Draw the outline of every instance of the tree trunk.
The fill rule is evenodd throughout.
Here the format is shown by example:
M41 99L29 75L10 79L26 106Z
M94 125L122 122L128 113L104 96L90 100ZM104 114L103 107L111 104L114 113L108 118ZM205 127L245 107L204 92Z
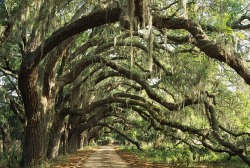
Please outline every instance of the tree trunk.
M97 127L95 128L94 128L89 131L88 131L87 135L88 141L87 139L88 144L91 140L96 138L97 136L98 138L99 132L102 128L103 127Z
M8 124L3 124L0 128L2 136L3 144L3 152L7 154L8 153L9 153L11 146L11 137L9 128Z
M25 131L22 158L21 163L21 167L37 167L41 161L45 159L46 138L47 122L41 109L41 99L39 98L39 94L37 90L37 81L38 73L37 69L27 70L24 62L23 61L21 68L18 81L18 85L21 93L24 105L26 117L27 117Z
M64 122L64 117L59 114L55 114L54 120L52 126L50 133L48 147L47 154L47 158L50 159L56 158L58 156L60 147L60 140L63 132Z
M68 140L68 152L76 152L78 147L77 140L78 142L78 135L75 131L74 133L72 133Z
M78 149L82 149L83 147L84 141L84 137L81 133L78 137Z
M83 146L88 146L89 142L88 144L88 133L89 132L85 131L82 133L83 139Z
M64 130L62 135L61 138L63 153L65 155L66 155L68 146L68 140L67 142L68 138L68 133L67 126L65 123L64 128Z
M88 146L89 144L88 137L86 136L88 135L84 136L84 139L83 146Z
M21 165L23 167L27 167L38 166L41 161L45 159L43 151L44 151L45 141L45 137L42 137L46 134L43 134L42 122L40 118L39 119L39 115L36 114L31 116L35 119L32 119L28 120L27 125L25 128L25 134L24 138L23 149Z

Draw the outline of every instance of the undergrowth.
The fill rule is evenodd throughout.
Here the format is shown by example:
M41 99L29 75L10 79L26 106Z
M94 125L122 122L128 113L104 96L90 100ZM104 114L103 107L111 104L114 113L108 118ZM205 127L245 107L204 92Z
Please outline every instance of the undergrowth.
M7 153L3 153L5 152L0 153L0 167L3 168L15 168L19 167L19 164L21 160L21 152L22 152L21 148L17 147L13 148L11 148L11 150Z
M190 148L186 147L171 147L156 149L150 148L146 148L142 151L130 146L122 146L124 147L120 147L125 151L134 154L140 159L148 162L161 163L166 163L170 165L171 165L171 167L175 166L179 165L178 166L182 165L182 167L195 167L199 165L201 166L215 168L236 168L234 167L242 168L246 168L248 167L243 161L236 157L234 157L230 160L227 160L228 156L225 154L216 154L204 148L202 148L199 150L195 150L191 153Z

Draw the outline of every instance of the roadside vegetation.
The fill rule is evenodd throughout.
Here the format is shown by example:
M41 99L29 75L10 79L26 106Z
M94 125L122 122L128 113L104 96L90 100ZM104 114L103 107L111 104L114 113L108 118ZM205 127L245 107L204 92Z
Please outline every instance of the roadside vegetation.
M193 167L198 167L221 168L247 168L248 166L243 163L239 158L233 158L229 161L227 155L213 153L213 152L205 150L198 154L198 159L194 159L193 153L188 149L182 147L178 147L173 149L167 148L159 149L145 148L145 150L141 151L130 146L131 147L121 147L121 151L118 152L124 160L131 163L131 165L135 165L138 167L155 167L159 168L168 167L176 168L180 167L181 168L188 167L192 168ZM138 160L134 159L137 158Z

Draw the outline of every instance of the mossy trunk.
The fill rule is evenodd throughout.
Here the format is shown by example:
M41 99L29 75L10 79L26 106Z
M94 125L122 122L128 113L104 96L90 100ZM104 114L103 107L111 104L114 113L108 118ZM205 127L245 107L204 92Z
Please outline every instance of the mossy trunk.
M45 158L47 143L47 123L46 116L43 111L41 107L41 98L37 89L37 81L38 73L37 69L31 69L27 70L23 62L20 72L18 83L24 105L26 118L25 135L24 134L23 150L21 163L21 167L37 167Z

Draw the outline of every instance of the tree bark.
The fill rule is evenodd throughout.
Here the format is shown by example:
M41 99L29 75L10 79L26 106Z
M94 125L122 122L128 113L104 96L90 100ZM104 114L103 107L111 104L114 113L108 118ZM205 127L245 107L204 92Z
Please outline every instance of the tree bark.
M37 166L45 157L46 128L46 121L43 113L40 108L41 104L39 98L39 94L36 87L37 84L38 72L36 68L27 70L26 67L25 62L23 62L21 68L19 76L18 84L23 100L25 110L26 120L25 133L24 138L22 158L21 163L21 167L28 167Z
M84 138L84 137L81 133L78 137L77 146L78 149L82 149L83 148Z
M72 134L71 135L68 140L68 152L71 152L69 153L74 152L77 150L78 146L77 141L78 141L78 137L79 135L75 132Z
M64 125L64 117L59 114L55 114L55 115L51 130L50 131L49 141L48 145L47 156L48 159L52 159L57 157L59 153L60 146L60 142Z

